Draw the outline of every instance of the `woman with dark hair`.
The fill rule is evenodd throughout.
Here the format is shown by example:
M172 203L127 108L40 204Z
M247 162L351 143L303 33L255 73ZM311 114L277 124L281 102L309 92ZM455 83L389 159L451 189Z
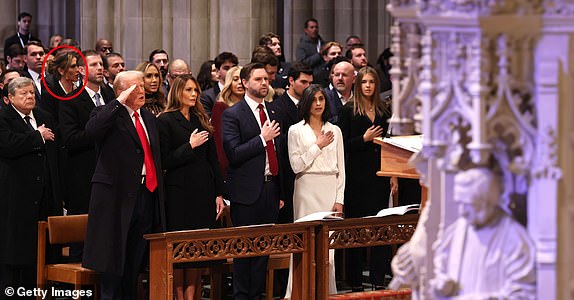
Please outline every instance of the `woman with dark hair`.
M323 90L320 85L314 84L306 88L299 103L299 113L303 120L289 127L288 136L288 149L290 164L296 176L294 186L293 206L294 210L294 219L298 219L312 213L326 211L343 212L345 181L345 166L343 140L341 129L327 121L330 117L329 103ZM334 250L329 251L329 261L330 275L329 286L331 294L337 294L335 277L334 256Z
M224 209L224 204L222 196L222 187L223 183L218 163L214 140L209 137L213 134L213 129L199 99L200 91L199 85L193 76L187 74L179 76L175 79L169 93L167 106L164 112L159 115L160 127L160 138L163 166L166 172L165 178L166 188L166 209L167 231L173 231L206 228L213 228ZM192 268L174 270L174 286L177 299L198 299L201 291L201 270L197 268L202 264L191 264Z
M339 114L339 125L342 131L346 155L346 165L345 216L353 218L374 215L380 210L388 207L388 199L391 188L396 192L397 186L397 178L381 177L376 175L380 167L380 147L373 142L374 138L382 136L388 130L388 120L391 116L390 109L383 102L380 97L380 84L377 72L374 68L368 66L361 68L358 72L354 88L354 101L343 106ZM377 289L383 288L384 274L390 274L390 254L380 247L372 248L370 276L372 282ZM347 265L349 283L354 291L362 291L362 249L349 249L348 267Z
M68 49L64 49L58 52L54 58L48 62L47 69L48 75L45 79L47 88L55 95L61 97L65 97L71 93L78 87L80 76L78 56L76 52ZM59 119L58 113L59 111L59 99L56 98L42 86L41 101L39 102L40 107L50 112L57 124Z
M161 84L163 80L160 71L157 66L152 63L148 62L143 62L136 66L135 70L140 71L144 74L145 103L142 108L147 110L151 112L155 115L159 115L163 110L165 106L165 96L161 88Z
M197 81L199 82L201 90L204 91L216 85L219 80L217 73L217 69L215 67L214 60L208 60L202 64L198 73Z

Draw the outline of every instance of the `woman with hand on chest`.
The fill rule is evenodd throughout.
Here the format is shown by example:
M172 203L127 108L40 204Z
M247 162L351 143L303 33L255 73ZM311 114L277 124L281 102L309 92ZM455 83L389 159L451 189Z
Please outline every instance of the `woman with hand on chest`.
M209 228L214 228L224 208L222 193L223 183L218 163L214 140L212 137L213 129L199 99L200 91L199 85L195 78L190 75L182 75L175 79L169 93L167 107L164 112L159 115L160 127L160 138L163 166L165 170L166 196L166 210L167 230L172 231ZM186 269L174 269L174 286L177 299L197 299L201 292L201 263L185 264Z

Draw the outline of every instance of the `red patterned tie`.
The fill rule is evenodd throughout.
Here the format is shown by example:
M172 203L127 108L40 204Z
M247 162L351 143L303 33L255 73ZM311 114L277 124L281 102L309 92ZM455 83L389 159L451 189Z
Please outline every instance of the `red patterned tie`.
M272 175L272 176L276 176L278 173L278 163L277 159L276 154L272 140L270 140L266 142L266 149L267 155L269 162L269 168ZM258 106L261 124L263 125L267 120L266 114L265 114L263 105L259 104Z
M156 189L157 185L156 171L151 148L146 135L144 128L140 122L138 113L134 112L133 116L135 119L135 126L144 151L144 163L146 170L146 186L151 193Z

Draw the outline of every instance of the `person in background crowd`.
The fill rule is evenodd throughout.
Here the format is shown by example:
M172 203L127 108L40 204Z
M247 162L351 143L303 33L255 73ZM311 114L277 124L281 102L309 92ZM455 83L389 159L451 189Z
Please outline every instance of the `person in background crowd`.
M123 57L118 53L111 53L103 57L103 63L105 83L110 87L113 88L113 83L117 74L125 70L125 63Z
M113 46L112 42L106 39L100 38L96 41L95 48L95 50L99 53L102 58L106 56L106 55L114 52Z
M7 59L7 50L11 45L16 44L20 45L23 49L31 41L35 41L41 43L40 39L39 39L31 34L31 30L32 14L25 12L21 12L18 16L17 29L17 33L7 38L4 43L4 58Z
M219 168L215 144L213 137L213 129L199 99L200 90L198 82L189 74L178 76L173 82L166 109L159 117L160 123L160 137L163 166L166 172L166 212L167 230L172 231L209 228L214 228L217 220L223 212L225 206L222 195L223 182ZM201 268L205 264L195 263L180 266L187 269L174 269L174 285L176 299L184 300L201 299Z
M37 235L38 221L45 220L48 216L61 215L63 211L58 186L57 149L55 136L52 130L55 125L50 115L36 106L33 81L28 78L20 77L12 80L7 86L10 105L0 110L0 171L0 241L0 287L36 287ZM49 263L55 263L50 255L48 259Z
M393 55L389 48L386 48L379 56L377 60L377 71L381 80L381 92L385 92L392 89L392 83L390 79L390 75L389 72L392 66L390 64L390 59Z
M22 74L22 76L27 77L33 80L35 90L36 104L38 105L41 100L42 87L41 78L42 67L45 54L44 48L40 42L35 41L31 41L24 47L24 51L26 54L25 60L27 68Z
M215 141L217 152L222 174L224 181L227 179L227 172L228 160L223 148L222 135L222 117L223 111L239 102L243 99L245 92L240 76L241 66L235 66L230 69L227 72L224 86L213 108L211 118L211 125L213 126L214 130L213 134Z
M340 128L328 122L330 117L329 104L320 85L312 85L304 90L300 105L300 114L303 120L289 128L288 135L288 147L289 159L293 172L297 174L294 186L293 204L295 220L315 212L332 211L342 215L344 203L345 179L345 157L342 134ZM330 249L329 254L329 294L337 294L334 259L334 249ZM290 294L285 297L290 299Z
M198 73L197 79L200 85L202 92L204 92L209 89L215 86L219 80L217 73L217 69L216 68L213 60L209 60L207 61L203 62Z
M354 101L346 103L340 111L339 123L343 136L346 159L345 216L352 218L375 215L382 209L387 207L390 192L396 193L398 187L397 178L381 177L376 175L380 165L380 147L373 142L374 138L384 135L388 128L388 120L391 116L390 108L383 103L379 96L379 78L373 67L366 67L359 70L354 89ZM390 261L391 255L389 247L373 247L371 251L370 279L376 289L384 289L385 274L391 274L390 267ZM348 282L354 292L363 290L362 283L362 249L349 249L347 263Z
M321 85L323 88L327 88L331 82L330 77L331 72L330 67L332 67L331 61L337 57L341 56L342 46L337 42L329 42L324 45L321 51L323 62L317 67L313 69L313 73L314 83Z
M275 80L276 78L279 62L276 56L274 55L272 50L267 47L261 46L256 46L252 52L251 63L262 63L265 67L265 69L271 82ZM266 101L273 101L278 95L272 87L270 86L268 90L268 94L265 98Z
M21 75L19 71L15 70L5 70L0 77L0 89L2 92L1 96L3 101L1 102L0 103L0 109L8 105L9 105L8 88L8 84L15 78L21 77Z
M320 51L324 42L319 34L319 28L318 21L313 18L306 20L304 28L304 35L301 36L299 43L296 50L296 57L297 61L303 62L313 68L315 68L320 65L322 60L321 56Z
M156 116L164 110L165 106L165 97L161 88L162 76L159 70L156 65L149 62L143 62L136 66L135 70L143 73L144 75L145 103L142 108L147 110L151 112Z
M345 41L346 46L345 51L348 51L352 46L363 45L363 43L360 37L356 35L351 35L346 38L346 43Z
M207 114L211 117L211 112L214 105L217 100L217 96L221 91L225 84L226 76L227 71L231 68L238 65L238 59L236 55L232 53L228 52L222 52L215 58L214 63L217 70L217 74L220 81L210 89L206 90L201 94L200 99Z
M269 32L261 37L259 41L259 46L265 46L272 50L276 57L278 58L279 62L276 79L271 82L272 86L280 96L288 88L288 73L290 64L285 61L285 58L282 52L280 37L276 33Z
M148 61L156 66L160 72L163 79L162 84L162 88L164 95L168 95L170 89L168 80L167 79L167 75L169 63L170 63L168 54L165 50L161 49L155 49L150 53Z
M6 69L11 70L22 70L24 67L26 63L25 61L26 55L23 48L18 44L12 44L6 52L7 53L6 60L7 62Z
M49 40L49 46L50 50L57 47L61 44L63 38L61 35L57 34L53 35L52 35Z
M360 69L368 65L368 63L365 49L363 45L354 45L348 50L346 52L345 56L349 59L350 59L352 64L355 69L356 72Z
M169 86L171 86L173 82L177 77L182 75L191 74L191 72L188 65L184 60L180 59L175 59L174 61L169 64L168 70L167 77L169 84Z

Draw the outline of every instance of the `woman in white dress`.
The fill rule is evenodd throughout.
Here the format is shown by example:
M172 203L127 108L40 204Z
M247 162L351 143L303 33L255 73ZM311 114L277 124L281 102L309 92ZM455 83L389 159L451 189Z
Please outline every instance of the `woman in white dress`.
M331 211L342 213L344 204L345 172L344 151L342 134L339 128L327 121L330 117L328 101L320 85L312 85L304 90L299 106L299 113L303 120L291 126L288 132L288 150L291 167L296 175L294 187L293 205L294 209L294 218L298 219L312 213L318 212ZM334 251L330 249L329 258L329 265L330 276L329 285L331 294L337 293L336 288L334 262Z

